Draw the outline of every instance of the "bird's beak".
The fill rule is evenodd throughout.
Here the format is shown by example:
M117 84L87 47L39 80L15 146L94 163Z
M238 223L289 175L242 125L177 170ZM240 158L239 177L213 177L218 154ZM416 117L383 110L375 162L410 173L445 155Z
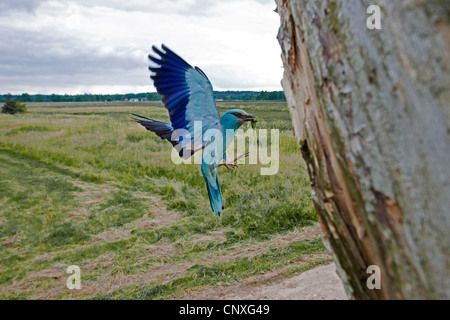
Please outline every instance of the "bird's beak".
M256 122L257 121L255 116L248 114L246 114L243 118L244 121Z

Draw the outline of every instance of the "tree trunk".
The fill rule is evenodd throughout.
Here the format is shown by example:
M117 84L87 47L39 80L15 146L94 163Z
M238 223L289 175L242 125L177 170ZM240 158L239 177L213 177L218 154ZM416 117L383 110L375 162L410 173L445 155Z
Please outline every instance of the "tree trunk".
M350 297L357 299L450 299L450 31L449 24L450 2L445 0L418 1L414 0L391 1L387 0L276 0L281 22L278 36L285 71L282 82L293 121L294 133L299 143L312 183L314 204L320 220L326 242L333 254L339 273ZM381 30L367 28L366 20L372 15L365 11L373 3L381 8ZM372 275L366 271L369 265L378 265L381 272L381 289L368 289L367 279Z

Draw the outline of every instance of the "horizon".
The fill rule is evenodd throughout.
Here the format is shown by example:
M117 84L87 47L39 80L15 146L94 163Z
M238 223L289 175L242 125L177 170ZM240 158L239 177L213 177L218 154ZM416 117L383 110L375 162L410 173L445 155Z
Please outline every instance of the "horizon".
M93 94L89 93L77 94L31 94L27 93L15 94L8 93L4 94L0 94L0 102L3 102L14 99L23 102L74 102L117 101L127 101L133 99L137 99L140 101L161 101L162 97L156 92L142 92L134 93L131 92L127 93L105 94ZM233 100L286 100L283 90L272 91L262 90L258 91L250 90L215 90L213 91L216 101L222 100L226 101Z
M27 92L13 93L9 92L5 93L0 93L0 96L5 96L9 94L13 96L17 96L25 94L34 95L41 95L45 96L58 95L63 95L61 96L67 95L71 96L82 95L115 95L138 94L146 94L150 93L159 94L155 91L142 91L140 92L127 92L119 93L121 92L109 93L99 93L101 92L91 93L86 92L84 93L76 93L72 94L64 93L58 93L54 92L50 93L33 93ZM259 90L249 90L229 89L231 90L225 89L227 90L213 90L214 93L219 92L283 92L283 90L267 90L263 89Z
M10 92L6 92L0 93L0 96L12 95L13 96L19 96L24 94L28 94L31 96L41 95L44 96L58 95L62 96L69 95L67 96L88 95L116 95L139 94L159 94L155 91L145 91L123 92L106 93L102 92L94 92L72 93L65 93L67 92L62 93L52 92L48 93L36 92L16 92L14 93ZM278 90L256 89L233 89L213 90L214 93L219 92L277 92L284 92L282 88Z

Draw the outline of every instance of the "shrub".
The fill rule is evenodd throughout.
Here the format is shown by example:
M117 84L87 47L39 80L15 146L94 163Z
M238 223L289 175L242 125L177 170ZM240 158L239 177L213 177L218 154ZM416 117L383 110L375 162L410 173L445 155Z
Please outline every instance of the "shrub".
M14 114L19 113L27 113L26 104L22 103L18 100L14 99L10 100L6 100L2 108L2 113Z

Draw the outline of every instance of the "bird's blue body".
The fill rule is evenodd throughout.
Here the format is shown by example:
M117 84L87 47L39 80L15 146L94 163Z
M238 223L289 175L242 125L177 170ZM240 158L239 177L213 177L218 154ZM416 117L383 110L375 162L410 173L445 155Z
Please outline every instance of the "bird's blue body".
M206 182L210 202L212 210L219 216L223 208L223 201L218 180L217 171L217 167L222 160L229 161L226 157L226 151L233 140L237 130L243 122L238 119L234 114L240 114L247 115L243 110L235 109L227 111L220 119L221 129L219 137L223 138L216 142L222 145L216 145L212 144L205 147L202 159L201 170ZM208 146L215 151L219 152L216 158L215 154L211 155L208 151Z
M169 113L171 124L153 120L137 115L140 119L135 119L149 130L154 132L163 139L169 140L182 157L188 157L197 151L203 149L201 171L204 177L212 210L215 214L220 215L224 207L216 169L224 159L228 163L229 159L226 155L226 150L232 141L237 130L245 121L254 121L255 117L239 109L229 110L220 117L214 98L212 86L206 75L197 67L193 67L164 45L162 45L162 51L153 45L153 50L160 58L149 55L149 59L157 65L148 68L154 73L151 77L159 94L163 96L163 102Z

